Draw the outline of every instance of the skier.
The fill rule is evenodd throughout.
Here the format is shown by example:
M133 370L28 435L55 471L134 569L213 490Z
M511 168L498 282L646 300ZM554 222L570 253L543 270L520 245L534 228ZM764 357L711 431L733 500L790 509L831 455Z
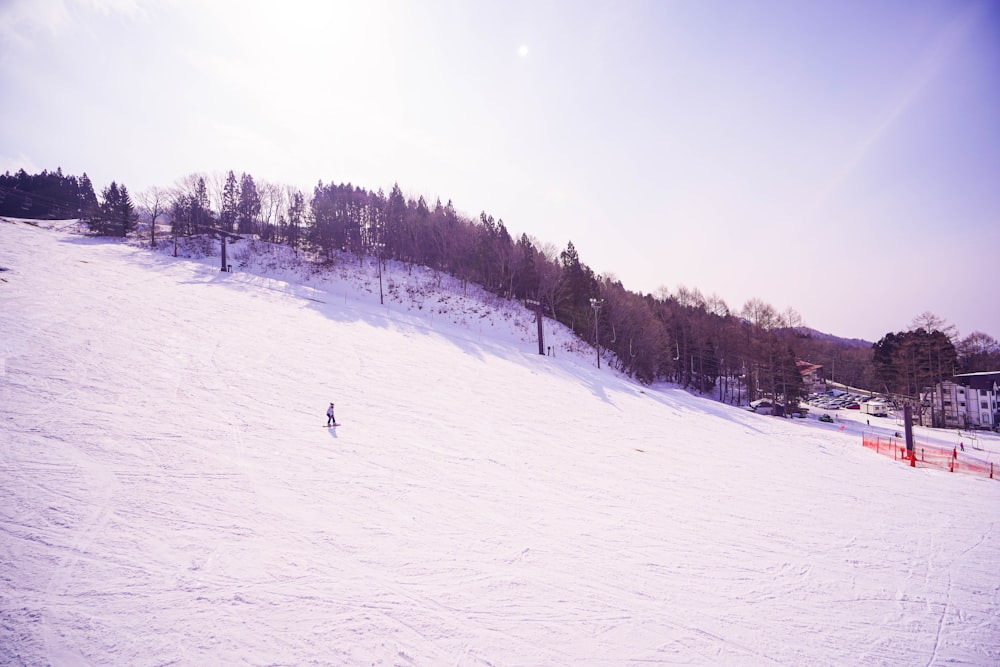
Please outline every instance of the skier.
M326 412L328 419L327 426L337 425L334 414L334 404L335 403L331 402L327 411Z

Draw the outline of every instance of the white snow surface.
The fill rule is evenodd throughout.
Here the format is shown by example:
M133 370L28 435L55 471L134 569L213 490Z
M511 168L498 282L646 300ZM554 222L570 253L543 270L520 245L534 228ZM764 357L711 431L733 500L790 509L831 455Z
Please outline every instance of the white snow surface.
M0 220L0 398L0 665L1000 665L1000 482L902 465L861 447L861 421L831 425L755 415L666 385L643 387L596 363L592 352L551 321L544 326L557 355L539 356L532 314L425 271L391 264L383 278L390 298L381 306L375 267L344 257L324 271L292 270L281 249L233 247L234 273L219 272L215 258L173 257L169 240L159 250L73 233L73 226ZM1000 461L997 436L982 433L975 455ZM953 444L956 434L922 429L919 437ZM325 409L332 400L342 426L326 429ZM895 431L892 420L871 418L873 431Z

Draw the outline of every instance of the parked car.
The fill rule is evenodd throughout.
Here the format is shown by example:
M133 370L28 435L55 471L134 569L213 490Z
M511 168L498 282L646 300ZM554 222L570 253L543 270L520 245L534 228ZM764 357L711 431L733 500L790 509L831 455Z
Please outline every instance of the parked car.
M849 403L846 407L847 409L851 409L860 410L860 404L855 402L856 403Z
M768 399L760 399L750 403L749 407L755 412L762 415L771 415L784 416L784 408L783 404L774 402Z
M834 419L828 414L824 414L819 417L819 421L829 423L834 423Z

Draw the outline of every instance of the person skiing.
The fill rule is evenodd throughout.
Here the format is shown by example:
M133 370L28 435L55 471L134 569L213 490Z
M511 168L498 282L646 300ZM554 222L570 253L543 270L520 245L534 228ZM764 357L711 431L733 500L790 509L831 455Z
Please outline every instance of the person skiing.
M334 404L335 403L331 402L326 412L327 418L328 416L328 421L327 426L335 425L336 423L334 412Z

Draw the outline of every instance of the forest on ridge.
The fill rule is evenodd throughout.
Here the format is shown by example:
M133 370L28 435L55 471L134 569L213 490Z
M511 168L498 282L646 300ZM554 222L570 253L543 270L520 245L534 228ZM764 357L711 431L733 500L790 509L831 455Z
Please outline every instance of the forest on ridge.
M47 219L83 218L94 233L124 237L142 232L154 246L164 234L175 237L238 235L293 247L318 265L369 258L422 266L480 286L501 297L536 305L590 344L598 344L611 365L641 382L669 381L738 406L765 395L795 405L806 393L796 361L823 365L827 379L861 389L915 397L922 388L961 372L1000 370L1000 344L982 331L960 338L956 330L929 312L917 316L907 329L888 333L875 344L824 335L806 328L794 308L781 311L755 297L734 311L720 297L682 286L652 294L633 293L612 276L595 274L569 240L562 250L524 234L514 239L502 220L484 212L473 218L459 213L452 204L405 196L398 183L387 194L346 183L317 183L310 195L296 188L256 180L249 174L188 175L170 188L153 187L133 197L124 184L112 182L97 197L89 177L44 171L33 176L22 170L0 176L0 216Z

